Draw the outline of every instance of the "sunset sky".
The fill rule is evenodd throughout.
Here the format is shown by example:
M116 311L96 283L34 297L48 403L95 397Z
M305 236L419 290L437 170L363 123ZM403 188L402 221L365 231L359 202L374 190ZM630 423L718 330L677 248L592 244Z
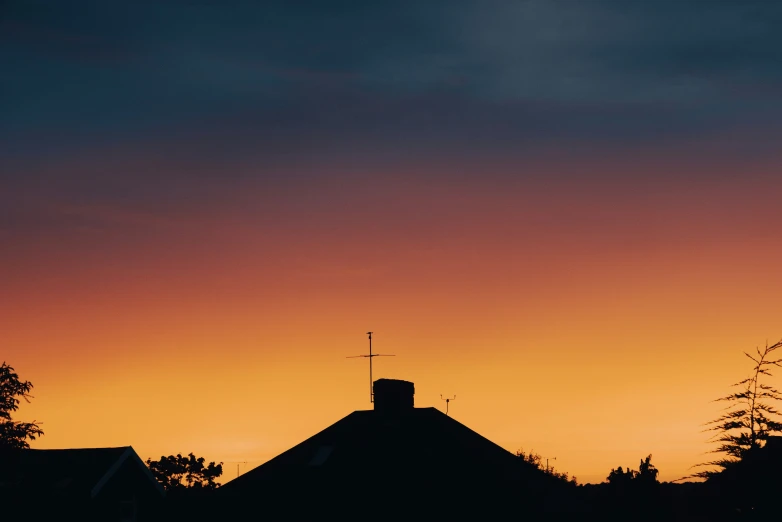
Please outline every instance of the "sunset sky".
M375 351L397 355L376 360L375 376L414 381L416 406L446 407L440 396L458 396L450 405L451 416L509 450L533 450L584 482L601 482L615 466L634 466L650 452L663 480L679 479L712 448L702 427L722 408L713 402L752 369L742 352L782 339L782 32L782 3L765 0L288 1L76 0L57 2L11 0L0 3L0 357L35 385L33 403L21 406L15 420L39 420L45 432L35 449L132 445L142 458L189 452L226 463L225 480L258 465L357 409L369 409L367 361L344 358L366 352L369 329ZM782 387L782 370L770 383Z

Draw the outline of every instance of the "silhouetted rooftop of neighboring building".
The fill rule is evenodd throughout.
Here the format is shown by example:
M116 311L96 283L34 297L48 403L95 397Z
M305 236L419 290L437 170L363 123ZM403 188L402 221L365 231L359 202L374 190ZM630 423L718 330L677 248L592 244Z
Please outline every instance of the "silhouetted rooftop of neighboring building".
M766 443L765 447L766 453L782 458L782 436L769 436Z
M756 448L748 452L746 456L740 461L735 463L722 473L713 477L710 481L718 481L728 479L732 479L734 475L741 476L747 473L757 477L766 477L777 477L777 470L782 463L782 437L778 436L769 436L763 447Z
M132 448L128 447L65 449L33 449L5 450L0 453L0 490L17 490L47 492L70 498L94 498L127 460L134 461L163 496L163 489Z

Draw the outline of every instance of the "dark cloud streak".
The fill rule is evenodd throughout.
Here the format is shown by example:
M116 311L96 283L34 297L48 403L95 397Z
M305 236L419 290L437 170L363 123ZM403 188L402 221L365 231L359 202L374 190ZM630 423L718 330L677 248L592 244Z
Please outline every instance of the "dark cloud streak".
M12 191L35 194L56 184L61 195L77 202L170 199L185 179L193 184L232 183L254 176L274 184L282 172L307 171L318 177L314 164L356 164L505 158L507 163L545 149L606 151L615 155L640 146L694 146L738 129L747 131L735 149L746 155L767 153L780 133L782 67L781 4L763 0L590 0L391 2L252 2L76 0L60 3L10 0L0 15L0 114L0 183Z

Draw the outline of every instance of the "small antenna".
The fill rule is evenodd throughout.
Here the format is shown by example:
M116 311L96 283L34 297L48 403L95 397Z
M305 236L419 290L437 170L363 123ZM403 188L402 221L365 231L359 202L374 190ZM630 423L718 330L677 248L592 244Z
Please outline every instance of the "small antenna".
M240 463L245 465L249 462L245 461L230 461L226 463L236 463L237 465L237 479L240 475L239 468Z
M378 354L372 354L372 332L367 332L369 340L369 353L370 354L366 355L349 356L345 358L369 358L369 368L370 390L370 402L373 403L374 401L373 385L372 368L372 358L379 356L394 356L396 355Z
M556 457L552 457L552 458L547 457L546 460L546 470L545 468L546 473L553 472L553 468L550 468L549 465L549 460L556 460Z
M456 398L455 394L453 397L454 398L444 398L441 393L440 398L441 396L441 400L444 400L446 403L446 415L448 415L449 409L449 404L450 402L455 400Z

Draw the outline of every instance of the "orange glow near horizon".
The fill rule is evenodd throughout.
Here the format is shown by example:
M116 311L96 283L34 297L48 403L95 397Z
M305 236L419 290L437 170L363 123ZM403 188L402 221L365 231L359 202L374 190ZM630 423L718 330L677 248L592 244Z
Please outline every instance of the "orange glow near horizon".
M683 183L665 165L627 161L589 166L607 173L604 182L579 181L580 164L536 165L538 181L468 183L436 178L437 172L385 172L372 179L347 178L291 191L248 184L215 195L213 205L136 213L117 207L45 208L54 215L78 216L84 221L49 233L33 230L8 238L0 258L2 358L35 386L33 403L20 406L16 420L40 420L46 435L31 445L38 448L132 445L142 458L189 452L226 463L224 479L235 477L237 461L249 461L242 473L289 448L355 410L369 408L366 363L344 357L366 352L366 330L374 331L374 348L397 357L376 360L375 376L414 381L417 406L445 407L439 395L458 395L450 410L453 417L508 450L535 450L583 482L602 482L614 466L634 466L650 452L663 480L679 479L711 449L701 425L720 411L712 402L750 370L741 352L782 338L779 301L782 216L777 208L779 162L752 166L740 180L731 165L699 165L716 173L714 182ZM645 182L619 176L623 172L641 173Z

